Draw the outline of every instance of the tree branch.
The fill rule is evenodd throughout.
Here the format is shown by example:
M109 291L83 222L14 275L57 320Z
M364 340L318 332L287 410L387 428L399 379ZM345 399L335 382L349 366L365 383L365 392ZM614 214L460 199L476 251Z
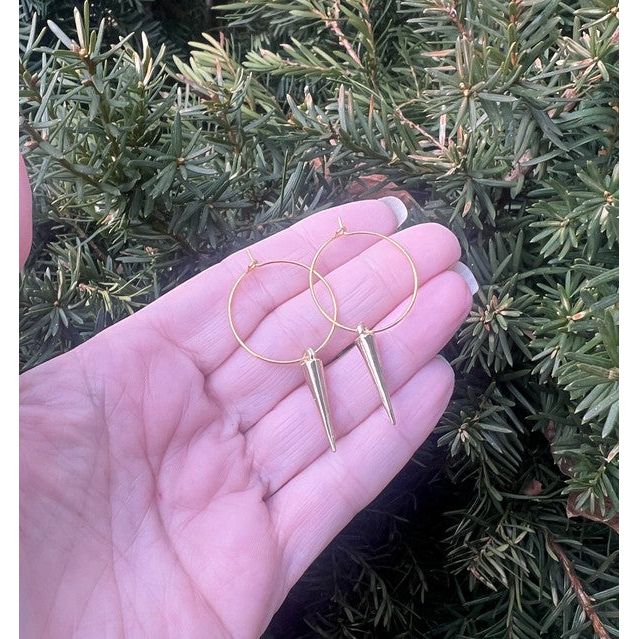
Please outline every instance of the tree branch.
M337 37L340 44L359 67L362 69L363 65L359 57L346 37L338 23L337 19L339 16L339 0L336 0L332 7L333 11L333 16L326 15L322 15L322 19L328 28L330 28Z
M609 634L599 616L593 607L593 599L589 596L584 587L576 572L572 562L563 549L554 538L549 537L549 544L552 550L557 556L567 576L576 595L578 601L591 623L596 634L601 639L611 639Z

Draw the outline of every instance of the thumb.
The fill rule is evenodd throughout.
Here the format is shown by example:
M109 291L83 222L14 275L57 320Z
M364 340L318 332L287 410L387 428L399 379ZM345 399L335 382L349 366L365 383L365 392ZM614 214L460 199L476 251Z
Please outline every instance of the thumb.
M19 154L19 213L20 217L19 222L19 257L20 269L22 269L31 249L32 235L32 196L31 189L27 172L23 157Z

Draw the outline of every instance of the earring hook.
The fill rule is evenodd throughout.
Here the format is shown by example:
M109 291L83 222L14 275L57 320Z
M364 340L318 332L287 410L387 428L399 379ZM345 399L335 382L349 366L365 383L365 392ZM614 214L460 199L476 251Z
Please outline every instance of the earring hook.
M249 248L246 248L246 253L249 259L249 264L247 268L247 272L249 272L255 268L258 264L258 262L254 257L251 252Z

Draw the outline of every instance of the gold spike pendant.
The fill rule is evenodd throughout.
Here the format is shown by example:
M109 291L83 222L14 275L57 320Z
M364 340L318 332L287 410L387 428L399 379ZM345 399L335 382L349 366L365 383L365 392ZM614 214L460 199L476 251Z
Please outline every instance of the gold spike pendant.
M325 380L323 364L321 360L317 358L313 349L307 348L302 364L306 381L310 389L319 412L324 426L331 450L335 453L336 449L335 438L333 430Z
M392 424L396 424L395 418L390 399L390 395L385 383L373 332L369 331L362 323L357 328L358 335L356 339L357 346L362 356L365 361L370 374L375 384L383 406Z

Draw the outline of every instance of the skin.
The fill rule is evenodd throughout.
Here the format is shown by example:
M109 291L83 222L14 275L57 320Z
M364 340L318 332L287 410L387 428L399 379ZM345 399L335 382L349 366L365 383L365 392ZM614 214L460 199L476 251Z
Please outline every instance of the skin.
M20 268L22 268L28 256L32 238L31 209L32 211L32 194L28 178L26 166L21 154L19 157L19 206L20 210L19 225L19 254Z
M245 252L233 255L75 349L21 375L21 622L23 637L255 638L260 635L296 580L339 531L383 489L429 435L450 400L454 379L450 366L435 354L447 343L469 312L472 297L464 281L449 269L461 256L454 234L437 224L422 224L394 234L416 260L420 286L415 307L398 327L378 335L377 341L398 424L390 425L359 353L353 348L338 356L353 340L353 334L338 330L320 356L324 362L337 439L337 454L331 451L299 365L278 366L255 359L239 347L228 326L226 307L229 289L249 264ZM274 357L294 357L322 340L330 324L315 310L307 286L307 271L290 267L265 267L252 272L242 283L233 309L238 328L254 349ZM363 237L338 240L319 265L338 297L340 320L353 326L363 319L370 327L396 317L412 288L411 275L400 253L388 243ZM309 264L317 247L336 230L339 215L349 229L393 234L398 224L390 208L380 201L362 201L318 213L251 247L256 260L291 259Z

